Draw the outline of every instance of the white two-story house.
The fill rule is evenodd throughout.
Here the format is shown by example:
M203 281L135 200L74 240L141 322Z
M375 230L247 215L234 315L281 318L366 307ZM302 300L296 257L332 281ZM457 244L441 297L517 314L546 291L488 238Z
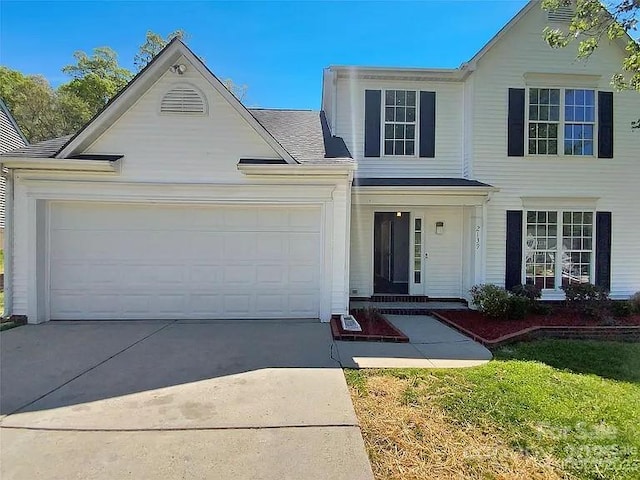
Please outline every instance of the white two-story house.
M563 299L562 287L573 282L592 282L610 289L613 297L626 297L640 289L640 190L640 131L633 131L630 124L640 115L640 96L635 92L613 92L610 77L620 70L626 42L604 42L589 61L576 61L574 48L551 50L540 34L547 25L565 26L570 16L564 11L547 13L532 1L471 59L455 70L426 69L331 67L324 70L323 105L332 132L343 138L358 165L351 193L350 272L350 295L360 297L393 293L445 298L466 297L472 284L488 282L509 287L530 282L543 289L545 299Z
M329 67L324 71L321 111L246 109L181 41L174 40L78 133L3 154L0 161L7 170L7 223L5 241L5 314L25 315L32 324L53 319L226 318L318 318L324 321L349 310L349 298L394 295L465 299L472 284L492 283L509 287L532 282L543 289L545 299L562 299L562 286L574 282L596 282L621 299L640 289L640 132L630 129L640 110L640 96L634 92L615 92L609 82L624 58L624 42L604 42L588 62L576 62L574 49L552 50L542 40L542 29L550 22L563 22L562 15L551 18L532 1L471 59L456 69Z

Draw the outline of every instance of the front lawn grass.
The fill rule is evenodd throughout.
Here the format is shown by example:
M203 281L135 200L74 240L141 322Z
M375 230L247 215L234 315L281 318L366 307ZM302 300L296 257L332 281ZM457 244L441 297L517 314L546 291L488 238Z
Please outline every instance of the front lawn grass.
M547 340L510 345L495 352L495 359L486 365L468 369L438 370L401 369L393 370L349 370L345 372L377 479L445 479L524 478L640 479L640 343Z

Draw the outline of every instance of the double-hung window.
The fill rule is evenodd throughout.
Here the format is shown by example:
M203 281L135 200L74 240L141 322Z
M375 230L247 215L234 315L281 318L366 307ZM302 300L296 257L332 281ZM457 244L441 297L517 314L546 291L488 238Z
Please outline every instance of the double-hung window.
M570 284L592 282L593 258L594 214L590 211L531 211L526 211L525 252L525 283L533 284L542 289L558 289Z
M589 156L594 154L595 115L595 91L587 89L535 88L529 88L528 105L528 154L533 155L556 155L560 152L566 155Z
M384 155L389 156L414 156L416 151L417 103L417 92L404 90L386 90L384 98L384 116L383 129Z

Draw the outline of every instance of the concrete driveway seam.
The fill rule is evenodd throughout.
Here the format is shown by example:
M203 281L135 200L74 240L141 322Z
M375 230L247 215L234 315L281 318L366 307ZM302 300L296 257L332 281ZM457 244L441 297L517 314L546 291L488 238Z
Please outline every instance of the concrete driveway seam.
M17 413L44 398L91 371L95 369L119 355L137 345L166 328L176 323L177 319L165 324L156 330L141 338L110 356L78 374L70 379L50 390L37 398L21 406L0 418L0 426L4 420L10 416Z
M197 431L216 431L239 430L267 430L290 429L336 428L360 428L360 425L356 423L338 423L336 424L321 424L299 425L294 424L288 425L287 424L270 426L240 427L225 426L217 427L170 427L148 428L113 429L91 428L38 427L16 426L2 426L0 429L11 430L43 431L60 432L174 432Z

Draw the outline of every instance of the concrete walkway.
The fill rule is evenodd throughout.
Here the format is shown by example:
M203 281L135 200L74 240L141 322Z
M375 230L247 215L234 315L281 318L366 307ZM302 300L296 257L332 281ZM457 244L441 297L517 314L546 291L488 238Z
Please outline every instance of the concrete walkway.
M409 337L410 343L353 342L343 341L335 342L342 366L346 368L455 368L476 366L487 363L492 357L491 352L483 346L430 316L420 315L385 315L396 327Z
M97 479L145 478L298 479L306 478L369 480L373 477L342 370L332 356L333 344L327 323L287 321L231 322L142 322L62 322L22 327L0 333L0 445L0 476L1 480L32 478Z

